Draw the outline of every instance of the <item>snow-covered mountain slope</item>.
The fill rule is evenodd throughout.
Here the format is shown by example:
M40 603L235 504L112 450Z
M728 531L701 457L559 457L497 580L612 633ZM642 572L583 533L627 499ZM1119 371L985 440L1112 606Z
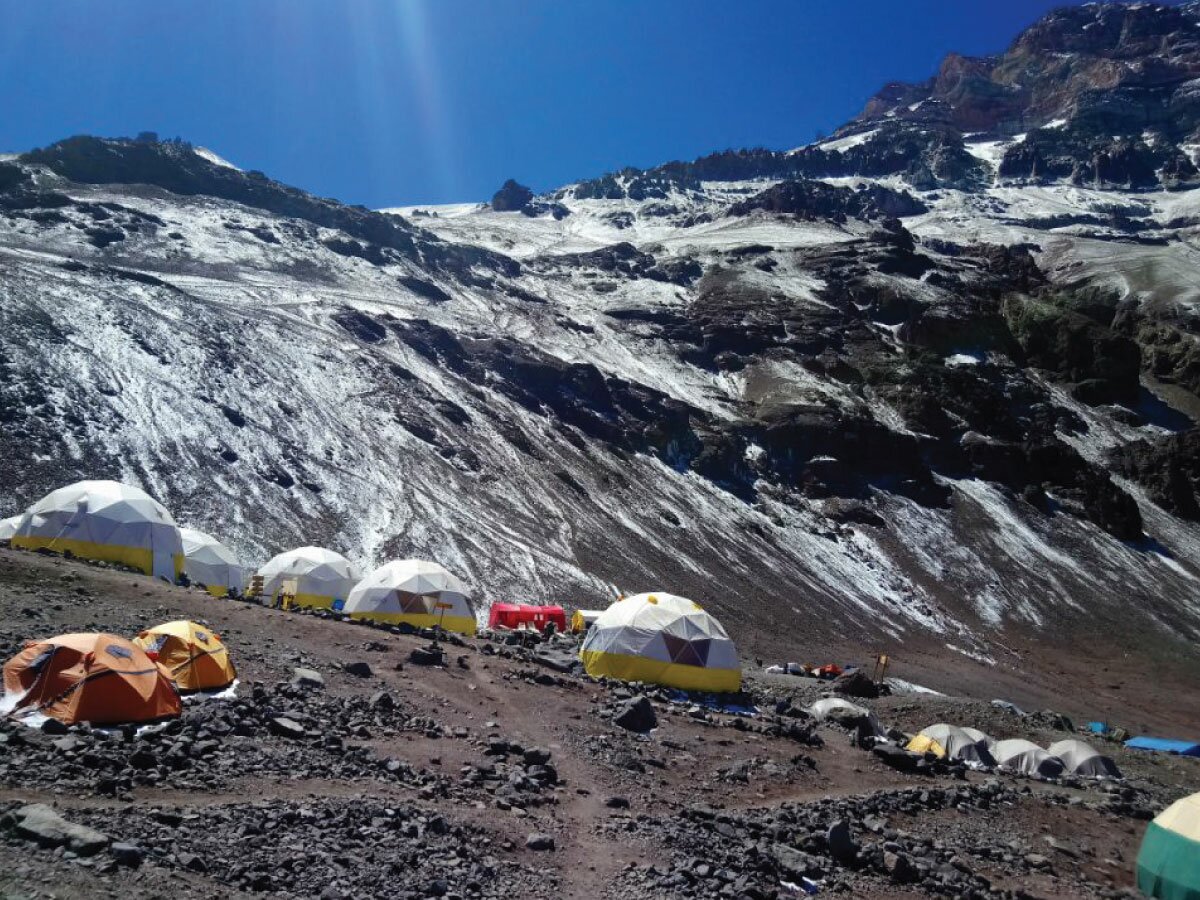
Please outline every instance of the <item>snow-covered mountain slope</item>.
M795 634L930 636L983 657L1007 629L1136 627L1167 637L1200 635L1200 460L1194 423L1200 392L1197 304L1200 193L1175 153L1195 164L1195 134L1166 135L1157 150L1130 134L1130 159L1168 159L1150 185L1096 163L1097 177L1038 173L1094 139L1057 106L1019 133L970 133L886 107L817 145L788 152L749 151L608 176L532 198L507 185L505 202L372 212L317 199L185 145L76 138L0 166L0 514L76 477L118 477L143 484L187 523L227 539L252 562L302 542L330 545L367 567L401 554L434 557L463 576L484 599L517 597L593 605L615 590L671 589L712 606L749 648L781 648ZM1028 173L1011 173L1031 147L1041 148Z

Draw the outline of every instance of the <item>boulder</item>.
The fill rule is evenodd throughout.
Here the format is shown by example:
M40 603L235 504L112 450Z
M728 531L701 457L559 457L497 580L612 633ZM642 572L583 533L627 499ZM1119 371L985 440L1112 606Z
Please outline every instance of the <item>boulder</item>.
M883 858L883 867L895 884L907 884L919 878L919 873L909 857L903 853L885 851Z
M832 690L837 693L860 698L877 698L880 694L879 688L863 670L857 669L839 676L832 684Z
M145 856L145 851L133 844L125 842L115 842L109 848L110 854L118 864L130 868L136 868L140 866Z
M615 724L627 730L639 733L647 733L657 726L657 717L652 705L646 697L638 695L621 704L613 720Z
M835 860L844 864L850 864L857 860L858 846L852 835L849 823L845 820L837 820L829 828L826 833L826 839L829 851Z
M799 883L800 879L812 874L816 874L819 868L809 854L784 844L776 843L771 846L770 855L774 859L780 873L787 880Z
M420 647L412 649L409 654L409 661L416 665L429 666L435 666L444 665L445 658L442 649L429 646L431 647Z
M307 733L304 727L292 719L281 716L270 719L268 724L268 728L271 733L277 736L286 737L296 739L301 739L305 737Z
M527 837L525 845L527 849L535 851L554 851L556 846L554 837L548 834L540 833L532 833Z
M343 671L352 676L363 678L368 678L373 675L373 671L368 663L361 661L355 661L343 665Z
M508 179L493 196L491 203L493 210L499 212L520 211L527 207L533 199L534 195L531 189L518 183L513 179Z
M395 699L386 691L376 691L369 699L370 706L377 709L385 710L394 709L396 705Z
M318 672L312 669L297 667L293 669L293 675L291 685L308 689L313 689L324 688L325 684L323 676Z
M17 809L0 818L0 826L13 831L21 837L34 841L43 847L51 848L63 846L80 856L92 856L109 846L111 839L106 835L96 830L69 822L46 804L32 804Z
M545 748L538 747L534 747L523 750L523 761L528 766L540 765L544 766L551 760L551 751Z

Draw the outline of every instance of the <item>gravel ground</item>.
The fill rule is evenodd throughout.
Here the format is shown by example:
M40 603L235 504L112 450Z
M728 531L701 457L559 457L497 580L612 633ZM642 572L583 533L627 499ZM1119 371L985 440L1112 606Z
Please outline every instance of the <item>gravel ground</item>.
M129 634L158 621L186 617L206 622L225 638L241 675L235 698L188 703L181 718L155 730L69 728L50 734L10 722L0 724L0 897L118 895L344 897L787 897L809 878L826 894L861 897L1120 896L1128 887L1145 820L1170 800L1200 789L1200 761L1142 755L1105 745L1128 776L1124 784L1047 783L940 767L925 775L900 771L853 745L847 731L808 720L802 708L830 688L810 679L750 675L747 690L763 714L748 718L559 671L574 647L528 648L483 638L448 646L443 666L418 665L423 638L227 601L79 562L0 550L0 655L11 656L27 638L86 628ZM1016 716L990 704L997 685L981 683L972 663L961 679L965 696L903 694L862 701L887 725L910 731L939 720L979 727L998 738L1022 735L1043 743L1067 736L1057 715ZM34 834L29 805L102 835L95 845ZM657 721L648 735L620 726L646 714ZM294 681L297 666L317 671L320 683ZM1085 662L1055 660L1062 671L1083 671ZM1142 714L1132 697L1128 721Z

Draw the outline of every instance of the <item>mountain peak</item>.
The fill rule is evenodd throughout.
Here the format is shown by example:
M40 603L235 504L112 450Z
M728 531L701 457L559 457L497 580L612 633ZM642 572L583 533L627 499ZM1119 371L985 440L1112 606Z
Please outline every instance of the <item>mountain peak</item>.
M1162 130L1178 140L1195 138L1200 128L1200 92L1190 83L1200 75L1200 4L1181 5L1104 3L1062 8L1047 15L1020 34L1007 51L995 57L969 57L951 53L943 61L937 73L924 83L891 83L868 101L858 122L890 118L947 124L966 132L1018 133L1061 119L1087 121L1092 128L1111 134L1139 135L1146 129Z

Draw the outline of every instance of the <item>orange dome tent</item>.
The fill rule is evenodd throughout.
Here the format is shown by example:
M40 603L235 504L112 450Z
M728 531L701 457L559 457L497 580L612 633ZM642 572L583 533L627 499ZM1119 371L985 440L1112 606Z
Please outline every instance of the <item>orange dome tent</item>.
M193 691L224 688L236 679L237 673L219 636L207 627L185 620L176 620L142 631L133 641L165 668L179 690Z
M124 638L105 633L73 633L30 642L2 667L5 692L17 698L15 712L37 712L69 724L86 721L95 724L118 724L144 722L180 715L180 697L163 669L149 658L143 650Z

